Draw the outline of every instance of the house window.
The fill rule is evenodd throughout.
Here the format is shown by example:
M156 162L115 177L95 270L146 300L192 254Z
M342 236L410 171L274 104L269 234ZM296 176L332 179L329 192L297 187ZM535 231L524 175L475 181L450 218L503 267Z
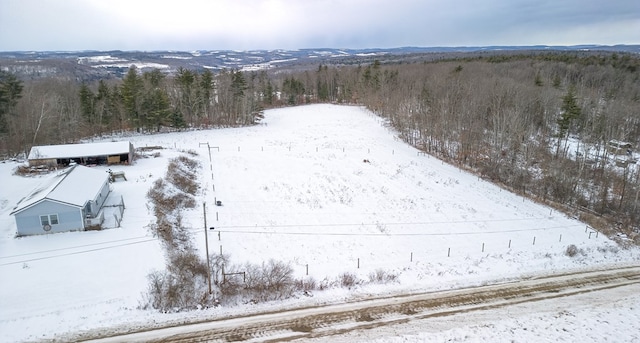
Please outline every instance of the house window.
M57 214L53 214L49 215L41 215L40 217L41 225L45 226L46 225L52 225L59 224L58 218Z

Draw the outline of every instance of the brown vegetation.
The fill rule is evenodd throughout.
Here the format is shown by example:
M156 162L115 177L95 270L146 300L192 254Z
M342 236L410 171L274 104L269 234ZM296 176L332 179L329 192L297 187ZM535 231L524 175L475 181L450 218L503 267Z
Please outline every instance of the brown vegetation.
M405 141L428 153L480 175L523 195L560 204L572 215L591 213L606 219L597 229L613 228L628 234L640 230L640 170L605 149L611 140L630 142L637 149L640 143L640 58L630 54L606 52L538 52L525 53L459 54L434 58L413 56L405 62L400 58L393 61L362 60L365 64L358 65L352 61L348 65L259 72L221 71L217 74L181 69L174 75L165 75L157 70L141 73L133 67L122 80L107 79L83 84L70 80L50 78L27 80L20 86L4 74L3 79L19 96L2 109L0 150L9 157L28 150L32 145L73 142L86 137L131 130L150 131L219 126L250 125L260 120L263 108L320 102L362 104L388 121ZM567 143L571 139L594 152L591 156L576 156ZM189 174L175 173L179 179Z

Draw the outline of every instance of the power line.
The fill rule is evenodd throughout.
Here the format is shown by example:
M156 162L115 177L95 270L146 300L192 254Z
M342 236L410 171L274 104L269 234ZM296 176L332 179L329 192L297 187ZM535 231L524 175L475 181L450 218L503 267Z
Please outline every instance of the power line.
M133 240L138 239L146 238L148 236L139 236L141 237L136 237L117 240L107 241L96 243L80 245L55 249L45 250L34 252L19 254L14 255L0 256L0 259L12 258L31 255L40 254L59 251L69 250L83 248L92 246L108 244L113 243ZM117 245L113 246L117 248Z
M145 243L158 240L155 237L150 239L117 245L110 246L98 248L67 253L55 255L23 260L4 263L0 264L0 266L4 266L17 264L31 262L41 260L45 260L59 257L68 256L86 253L109 249L137 244ZM63 250L62 248L57 250Z
M379 224L308 224L304 225L248 225L226 226L220 226L216 227L217 232L232 233L259 234L294 235L336 236L376 236L380 237L401 236L444 236L467 235L477 235L503 233L536 231L540 231L563 228L578 227L582 225L559 226L525 229L515 229L488 231L473 231L459 232L437 233L430 232L418 233L371 233L323 232L307 232L295 231L291 232L275 231L236 230L224 230L227 229L236 229L255 228L259 227L266 228L279 228L302 227L325 227L348 226L376 226ZM195 233L195 230L188 230L192 233ZM200 232L198 228L197 232Z

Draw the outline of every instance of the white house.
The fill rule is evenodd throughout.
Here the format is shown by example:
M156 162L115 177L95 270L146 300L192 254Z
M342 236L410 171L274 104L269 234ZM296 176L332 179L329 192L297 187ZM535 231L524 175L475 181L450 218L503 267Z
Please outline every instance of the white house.
M91 228L99 228L104 220L104 213L102 207L110 192L107 172L79 165L76 165L63 170L46 180L25 197L19 201L10 214L15 216L18 236L33 235L57 232L84 230Z

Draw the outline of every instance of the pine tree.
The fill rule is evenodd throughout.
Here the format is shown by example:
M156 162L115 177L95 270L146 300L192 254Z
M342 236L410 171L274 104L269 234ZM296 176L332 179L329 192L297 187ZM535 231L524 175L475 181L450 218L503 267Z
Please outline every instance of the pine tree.
M561 114L557 121L559 133L558 136L558 142L556 152L556 157L558 157L560 152L560 141L565 138L565 145L568 138L569 131L574 121L580 117L582 112L580 107L578 106L574 88L573 86L569 88L567 94L563 98L563 102L561 108Z
M127 116L127 119L131 121L139 132L142 125L142 119L140 116L140 107L142 100L142 94L144 85L142 80L138 75L136 67L132 66L129 70L123 81L121 89L122 102L124 107L124 110Z
M169 97L163 83L165 76L160 70L156 69L151 71L144 73L143 78L147 83L145 89L145 93L141 108L143 123L144 127L155 127L158 131L162 125L170 125L172 112Z
M94 94L85 83L82 83L80 87L79 93L81 110L82 115L87 123L92 126L95 122L95 103L96 97Z
M2 70L0 70L0 133L5 133L9 131L8 124L8 116L12 114L17 104L17 101L21 98L21 94L23 87L22 83L15 75Z
M559 129L559 137L565 137L574 121L581 116L581 109L578 105L574 87L570 87L567 93L563 98L563 102L561 108L561 115L557 122Z

